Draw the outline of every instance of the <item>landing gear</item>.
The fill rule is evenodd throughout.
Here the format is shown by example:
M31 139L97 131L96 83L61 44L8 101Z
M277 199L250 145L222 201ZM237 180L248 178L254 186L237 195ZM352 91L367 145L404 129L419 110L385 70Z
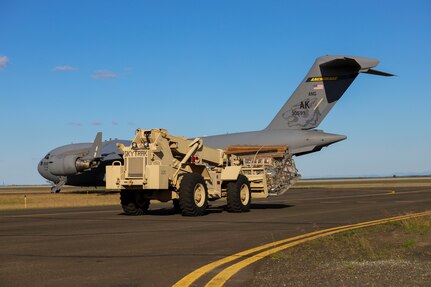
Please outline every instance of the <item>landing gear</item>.
M245 175L239 175L237 182L229 182L227 185L227 208L228 212L248 212L250 208L251 198L251 192L250 185L249 181Z
M144 195L142 192L135 190L122 190L120 194L120 199L123 210L126 215L143 215L148 209L150 204L150 200L144 197Z
M66 177L62 176L58 178L60 178L60 181L56 183L52 182L51 181L52 186L51 189L51 193L58 193L60 192L62 187L66 184Z

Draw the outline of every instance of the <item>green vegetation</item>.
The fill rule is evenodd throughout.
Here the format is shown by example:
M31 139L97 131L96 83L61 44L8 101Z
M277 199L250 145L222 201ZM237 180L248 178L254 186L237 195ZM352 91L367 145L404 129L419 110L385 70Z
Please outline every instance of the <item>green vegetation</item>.
M425 235L431 233L431 220L426 220L426 218L420 217L416 218L415 218L408 220L402 221L400 222L401 226L406 233L413 234Z
M408 239L406 240L405 240L403 245L405 246L403 247L410 248L414 248L416 245L416 240L414 239Z
M431 275L431 216L425 216L396 222L351 230L310 241L304 243L272 255L268 260L263 260L255 270L256 275L253 281L249 286L345 286L429 286Z
M365 261L392 260L399 260L407 256L407 253L414 251L420 247L426 247L431 248L431 216L424 216L375 226L345 231L341 233L325 237L302 244L303 248L307 248L323 250L327 252L329 257L334 257L343 260L349 258L354 258L358 262ZM272 255L272 259L290 259L289 250Z

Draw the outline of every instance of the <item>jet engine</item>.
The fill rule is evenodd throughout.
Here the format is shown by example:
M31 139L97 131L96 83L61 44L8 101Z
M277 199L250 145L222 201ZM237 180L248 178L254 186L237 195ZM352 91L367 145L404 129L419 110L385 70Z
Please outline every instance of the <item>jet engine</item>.
M64 176L73 175L77 173L96 166L94 160L81 159L78 155L60 155L58 156L52 156L49 162L48 168L50 173L59 176Z

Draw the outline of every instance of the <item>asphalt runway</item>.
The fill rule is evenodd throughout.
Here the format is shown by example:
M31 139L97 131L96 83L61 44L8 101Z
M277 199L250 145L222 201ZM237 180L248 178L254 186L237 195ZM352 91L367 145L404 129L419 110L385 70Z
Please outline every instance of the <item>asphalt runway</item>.
M259 200L255 200L249 213L233 214L223 210L225 202L221 201L212 204L208 215L201 217L183 217L172 210L170 204L153 204L149 215L131 217L123 215L120 206L6 211L0 212L0 286L170 286L194 270L206 264L246 249L316 230L431 209L431 187L401 187L400 188L294 189L282 196ZM225 286L242 286L254 276L254 269L251 265L233 277ZM200 286L219 271L215 270L200 281L195 286Z

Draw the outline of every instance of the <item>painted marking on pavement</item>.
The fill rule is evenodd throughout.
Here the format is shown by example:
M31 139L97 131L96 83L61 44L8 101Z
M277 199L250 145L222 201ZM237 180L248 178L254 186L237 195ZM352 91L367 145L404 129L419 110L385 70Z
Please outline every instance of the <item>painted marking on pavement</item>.
M312 240L344 231L365 227L376 225L389 222L402 220L422 216L431 215L431 211L417 213L382 219L331 228L317 231L274 242L246 250L210 263L199 268L184 277L172 286L175 287L187 287L204 275L218 267L241 258L245 257L247 258L227 267L210 280L206 285L206 287L217 287L222 286L234 275L247 266L274 253L281 251L304 242Z

